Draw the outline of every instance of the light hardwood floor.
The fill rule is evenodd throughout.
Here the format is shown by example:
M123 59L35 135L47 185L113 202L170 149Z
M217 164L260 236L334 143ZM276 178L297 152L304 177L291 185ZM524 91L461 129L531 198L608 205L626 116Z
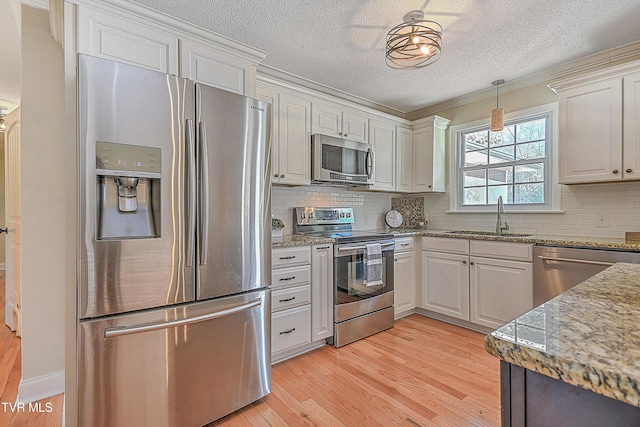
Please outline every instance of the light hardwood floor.
M483 335L418 315L412 315L396 322L396 327L338 349L325 347L276 365L272 369L272 394L208 426L394 426L500 426L499 375L499 361L486 353L483 347Z
M500 426L499 377L499 362L484 351L482 334L417 315L412 315L396 322L395 327L339 349L325 347L275 365L272 370L272 394L208 426L242 426L394 426ZM53 412L11 411L7 404L15 402L21 373L20 358L20 339L5 326L0 328L0 427L61 427L63 395L40 401L39 408L46 408L49 403ZM0 291L0 319L4 319L4 295ZM4 288L4 273L0 271L0 285Z

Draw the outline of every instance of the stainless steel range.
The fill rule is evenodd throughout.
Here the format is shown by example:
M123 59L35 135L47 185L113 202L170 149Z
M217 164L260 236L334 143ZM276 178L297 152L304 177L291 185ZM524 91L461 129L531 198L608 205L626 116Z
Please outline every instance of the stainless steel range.
M333 346L339 347L392 327L394 323L393 305L394 301L394 241L392 235L373 231L353 231L354 216L352 208L329 208L299 207L294 209L294 233L334 238L336 242L334 248L334 336L327 341Z

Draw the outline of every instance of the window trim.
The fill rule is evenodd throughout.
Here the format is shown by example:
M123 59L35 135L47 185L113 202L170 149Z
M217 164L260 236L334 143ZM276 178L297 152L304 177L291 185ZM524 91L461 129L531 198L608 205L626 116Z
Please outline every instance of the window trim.
M558 103L554 102L505 114L505 125L534 119L545 114L549 114L549 120L546 131L546 144L549 155L544 161L549 173L548 179L545 183L545 193L549 195L547 202L543 204L515 205L511 204L505 205L505 209L511 212L526 213L561 213L560 206L560 186L557 182L558 172L557 154L558 150ZM461 133L467 133L489 127L489 118L452 126L449 130L451 168L449 173L450 181L449 189L450 195L450 210L446 213L476 213L495 212L496 204L463 206L462 201L463 190L459 184L462 178L462 158L460 138Z

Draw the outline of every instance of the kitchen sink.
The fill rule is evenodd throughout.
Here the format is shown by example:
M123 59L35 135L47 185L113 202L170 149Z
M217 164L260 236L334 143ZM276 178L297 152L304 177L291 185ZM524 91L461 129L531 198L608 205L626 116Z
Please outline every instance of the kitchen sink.
M494 236L515 237L526 237L531 236L531 234L511 233L501 233L499 234L495 232L479 231L453 230L455 231L446 231L442 234L466 234L470 235L489 236Z

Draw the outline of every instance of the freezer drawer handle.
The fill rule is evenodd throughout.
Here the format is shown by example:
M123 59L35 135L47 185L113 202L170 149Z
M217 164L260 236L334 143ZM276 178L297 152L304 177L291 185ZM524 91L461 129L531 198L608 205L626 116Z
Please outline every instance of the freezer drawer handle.
M291 298L284 299L280 299L279 302L287 302L295 300L295 297L291 297Z
M296 278L296 276L292 276L290 277L285 278L281 278L278 280L283 281L288 281L292 280Z
M249 302L220 311L191 318L159 323L128 327L126 326L105 328L104 333L104 338L109 338L133 334L153 331L167 329L202 322L226 316L258 306L262 304L262 299L258 298Z
M539 254L538 258L544 260L555 261L576 263L593 265L610 266L614 265L615 263L595 261L568 258L554 257L548 257L540 255Z
M285 334L289 334L295 331L296 329L295 327L289 330L278 333L281 335Z
M295 255L293 256L279 257L280 260L282 260L295 259L296 257Z

